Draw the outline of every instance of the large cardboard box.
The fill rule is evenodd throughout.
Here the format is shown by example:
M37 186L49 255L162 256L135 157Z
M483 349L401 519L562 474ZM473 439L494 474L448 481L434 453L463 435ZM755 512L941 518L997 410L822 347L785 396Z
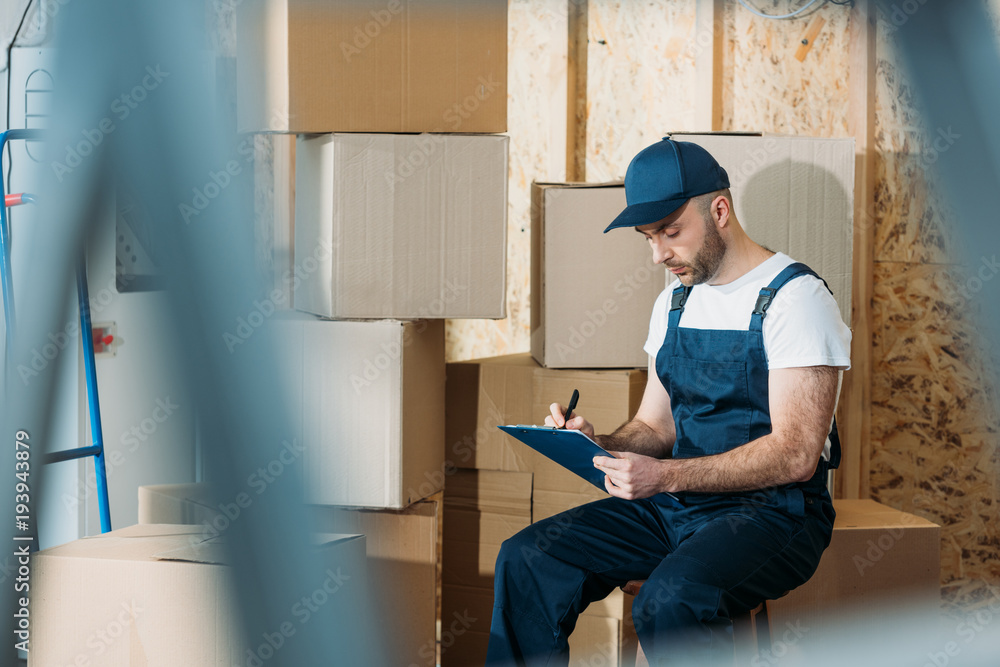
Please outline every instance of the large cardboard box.
M824 553L816 572L808 582L768 605L772 628L783 628L789 621L812 629L825 627L840 614L847 613L859 627L873 627L886 621L886 608L904 602L910 608L935 609L940 600L940 527L926 519L896 510L871 500L841 500L833 502L837 513L831 544Z
M437 582L441 559L438 537L442 522L442 496L437 495L415 503L403 510L360 510L310 505L303 508L312 529L319 532L347 532L363 534L369 580L365 595L376 623L373 631L383 644L381 649L388 664L427 667L435 665L436 623L439 616ZM197 520L199 536L210 535L225 528L225 518L214 501L208 484L176 484L139 487L140 522L172 523L180 518Z
M140 486L138 490L138 524L174 524L197 525L206 527L205 536L212 535L211 527L213 521L223 513L211 493L211 485L203 483L189 483L185 484L151 485Z
M366 539L370 584L369 595L376 620L375 633L382 643L386 664L410 667L434 667L436 660L437 622L440 615L440 600L438 592L439 572L441 565L440 532L442 528L443 496L439 493L402 510L355 510L310 505L306 510L312 529L319 531L340 530L363 533Z
M485 661L492 615L495 564L502 542L531 524L532 477L530 473L458 469L447 478L445 489L445 513L442 561L442 616L441 661L442 667L482 665Z
M279 321L286 352L284 360L293 396L301 396L301 400L289 401L303 446L305 500L310 503L375 508L402 508L441 489L443 483L445 366L443 322L439 320L403 321L330 321L309 318Z
M237 70L238 124L241 131L305 133L335 132L506 132L507 97L507 0L261 0L243 3L237 10Z
M248 664L252 655L274 655L275 648L259 638L245 638L236 604L236 591L226 561L226 552L215 542L205 543L199 526L140 524L38 552L32 556L29 665L48 667L55 665L123 666L146 667L174 665L204 666ZM363 620L367 596L365 541L362 535L336 535L322 537L319 554L326 571L316 572L317 590L326 587L326 603L307 613L294 614L301 591L288 591L288 620L274 629L285 642L322 630L349 655L362 655L349 648L365 641Z
M604 185L532 183L531 262L531 354L543 366L554 368L646 368L649 359L642 348L648 333L650 317L655 300L665 287L667 276L665 268L654 265L648 243L637 234L619 233L605 235L602 230L627 206L623 187L621 183Z
M296 150L296 185L295 258L299 266L294 297L297 309L332 318L505 318L507 178L508 136L331 134L299 138Z
M652 253L643 239L620 229L605 235L602 230L625 208L624 188L617 184L590 185L535 183L532 192L531 352L534 358L549 368L645 367L647 358L643 350L653 303L671 277L652 263ZM729 173L737 217L752 239L775 251L781 251L813 268L830 285L845 322L851 323L851 288L853 233L854 140L729 133L707 134L673 133L676 139L703 145Z
M753 134L700 134L672 133L677 140L694 142L708 150L728 172L736 214L747 233L755 241L775 251L780 251L809 266L825 280L831 289L846 323L851 324L851 279L852 275L855 142L853 138L819 138Z
M494 358L448 364L446 425L447 461L458 467L528 472L533 473L533 501L535 520L571 508L588 501L607 497L606 493L496 428L500 424L543 424L552 402L567 403L574 389L580 390L580 399L577 411L591 421L598 432L607 434L632 417L638 409L648 374L643 370L559 370L543 368L526 353Z

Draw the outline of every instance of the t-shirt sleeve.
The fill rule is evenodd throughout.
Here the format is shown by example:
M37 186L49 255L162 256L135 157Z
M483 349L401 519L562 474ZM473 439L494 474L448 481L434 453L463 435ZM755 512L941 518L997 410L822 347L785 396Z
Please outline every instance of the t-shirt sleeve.
M850 352L851 332L842 319L836 302L822 281L812 276L805 276L791 280L779 290L767 312L763 326L763 334L769 369L817 366L831 366L847 370L850 366Z
M664 340L668 324L668 304L674 285L663 290L656 300L651 315L648 336L643 348L648 355L655 358Z

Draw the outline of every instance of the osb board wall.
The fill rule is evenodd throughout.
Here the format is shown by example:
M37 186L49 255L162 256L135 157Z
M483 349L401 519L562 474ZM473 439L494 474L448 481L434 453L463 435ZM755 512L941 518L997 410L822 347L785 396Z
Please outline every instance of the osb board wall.
M932 178L938 150L970 137L955 137L948 127L922 130L914 95L894 49L892 21L880 15L877 40L875 242L874 261L871 497L942 524L942 589L944 602L951 607L984 605L993 599L988 586L1000 584L1000 418L997 411L997 396L977 324L977 309L984 305L982 275L995 276L993 248L970 262L962 262L956 244L954 219Z
M508 16L508 133L510 137L507 266L507 318L503 320L449 320L446 329L446 357L452 361L529 351L530 187L532 181L562 181L565 176L567 22L567 0L510 0Z
M734 2L725 2L723 16L726 37L723 61L723 131L766 131L796 135L828 137L849 136L847 124L849 102L847 74L849 68L848 29L849 7L825 3L816 11L810 10L801 17L785 20L764 19L753 15ZM825 22L803 61L794 56L811 23L819 18ZM787 13L802 3L776 2L756 2L757 6L769 13Z
M696 0L658 0L643 2L628 0L590 0L588 13L587 87L588 91L587 118L586 177L588 181L599 182L622 179L632 157L643 148L659 140L666 132L707 130L712 129L696 116L696 100L689 92L696 86L696 57L710 40L711 32L699 40L696 34Z

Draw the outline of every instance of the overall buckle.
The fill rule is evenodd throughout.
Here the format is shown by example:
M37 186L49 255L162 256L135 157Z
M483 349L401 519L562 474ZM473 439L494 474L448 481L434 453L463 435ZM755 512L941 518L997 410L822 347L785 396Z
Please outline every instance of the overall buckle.
M761 289L754 308L753 314L763 316L769 307L773 297L777 290L776 288L766 287L761 288Z

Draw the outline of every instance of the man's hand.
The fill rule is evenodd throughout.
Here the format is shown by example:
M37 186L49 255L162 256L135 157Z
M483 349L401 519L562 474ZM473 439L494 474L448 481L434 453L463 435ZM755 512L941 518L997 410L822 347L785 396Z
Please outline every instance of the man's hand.
M605 487L609 494L619 498L632 500L650 497L662 491L662 481L663 466L668 462L646 456L629 452L609 452L618 458L599 456L593 458L595 467L605 473Z
M588 421L581 416L574 414L568 421L564 419L563 415L566 408L557 403L550 404L550 415L545 418L545 425L561 428L565 425L565 428L579 430L589 437L593 439L595 435L593 427Z

